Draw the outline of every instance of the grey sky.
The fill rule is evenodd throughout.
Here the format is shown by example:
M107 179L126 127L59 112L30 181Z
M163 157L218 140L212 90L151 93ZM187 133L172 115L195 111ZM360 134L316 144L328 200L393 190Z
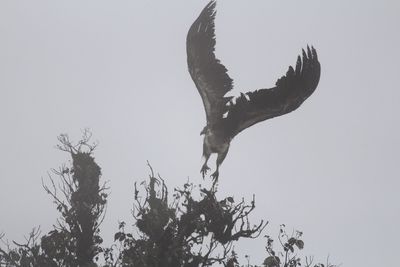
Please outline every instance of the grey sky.
M399 1L311 1L218 1L216 22L217 55L228 69L235 83L235 93L273 86L277 78L281 77L308 43L316 46L322 66L321 81L315 93L295 112L254 126L240 134L233 142L220 174L220 193L250 200L254 192L257 203L254 220L264 218L271 221L265 232L275 236L279 224L304 231L305 252L323 260L329 253L333 262L351 266L394 266L397 261L400 218L399 176L400 122L398 100L400 96L398 81L400 6ZM48 231L58 215L50 199L41 188L41 177L46 177L49 168L57 167L68 159L68 155L54 149L57 135L67 133L76 141L82 129L89 126L100 143L95 157L112 189L106 221L102 229L108 243L117 228L117 220L131 221L133 182L147 178L146 159L166 179L170 187L183 184L188 177L196 183L200 182L202 140L199 134L205 123L205 116L200 97L187 71L185 43L187 30L208 1L20 1L2 0L0 4L0 148L0 232L6 232L8 238L19 240L34 226L42 225L43 232ZM264 239L243 242L235 248L238 252L251 255L255 263L260 263L264 256Z

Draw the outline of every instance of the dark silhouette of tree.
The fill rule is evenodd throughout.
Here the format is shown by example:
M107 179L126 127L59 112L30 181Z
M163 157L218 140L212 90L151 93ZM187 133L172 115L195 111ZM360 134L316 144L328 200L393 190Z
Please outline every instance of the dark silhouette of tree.
M62 179L62 186L59 188L65 200L60 199L57 193L57 189L52 178L50 178L52 185L51 189L44 184L45 191L52 196L57 206L62 215L62 221L59 221L56 229L50 232L47 236L43 237L43 242L50 245L44 247L47 254L52 255L57 258L69 256L70 262L77 266L88 266L94 263L94 258L101 250L99 245L103 242L99 234L99 227L104 217L105 213L107 193L105 185L100 186L101 169L96 163L92 154L96 147L96 143L90 144L91 133L88 130L84 131L82 139L75 145L71 143L67 135L60 135L58 139L60 143L57 147L61 150L70 153L72 160L72 167L65 167L52 171ZM63 244L58 249L54 249L59 243ZM68 249L63 251L64 248Z
M0 235L0 239L5 247L6 248L0 248L0 266L7 266L5 267L18 266L26 267L31 266L59 266L57 265L52 265L48 257L43 251L39 242L41 233L39 228L34 228L25 239L25 243L18 243L14 241L12 242L15 247L11 247L8 241L4 241L4 234Z
M238 203L231 197L226 197L218 201L214 185L209 189L187 182L180 188L175 189L171 199L169 199L168 189L164 181L160 176L156 177L150 165L151 174L148 180L141 183L143 190L138 189L136 182L134 188L134 209L132 213L135 220L134 231L128 234L125 221L119 224L119 230L114 237L115 241L118 245L105 250L106 266L176 267L199 267L212 266L217 263L230 267L246 266L251 267L293 267L302 265L308 267L334 267L330 264L313 264L313 257L308 257L303 260L297 256L297 251L304 248L301 231L294 231L290 236L285 229L283 224L278 235L278 249L274 249L274 240L266 234L267 243L266 248L267 256L262 265L251 265L249 257L245 256L248 261L247 265L239 265L238 256L232 248L235 242L243 238L257 238L268 224L262 221L257 225L252 225L249 221L249 216L256 206L254 198L248 205L242 200Z
M107 193L105 185L100 186L101 169L96 163L92 154L96 147L96 143L90 143L91 133L85 129L82 139L77 144L73 144L65 134L58 137L59 142L57 148L70 154L72 159L70 166L65 165L57 170L53 168L52 175L49 175L50 185L47 185L42 181L45 190L53 199L61 216L50 232L40 238L40 230L33 230L24 244L13 242L18 248L11 248L8 242L4 242L6 249L0 250L0 265L11 266L66 266L70 267L83 266L96 266L94 262L96 257L101 251L102 238L99 233L99 227L105 215ZM58 182L53 176L59 177Z
M246 205L243 200L235 205L232 196L218 201L214 191L199 187L200 196L197 201L192 194L195 187L192 183L186 183L182 189L175 189L172 201L168 201L168 189L161 177L155 178L152 168L148 184L144 184L145 197L141 196L135 183L135 202L133 214L136 221L135 226L141 235L137 236L125 232L125 223L120 223L120 231L115 234L115 240L120 242L123 248L119 257L121 266L166 267L172 267L181 266L185 267L210 266L215 263L224 263L232 247L233 242L243 238L256 238L267 224L262 221L257 226L250 226L248 217L255 207L255 200Z
M188 182L181 188L176 188L170 194L166 184L160 176L156 177L150 165L151 174L147 180L134 187L133 231L127 231L125 222L119 223L119 228L114 237L114 243L109 247L101 247L102 241L99 228L105 215L107 199L107 189L104 183L100 184L101 169L94 160L93 154L97 143L90 143L91 133L85 130L81 140L75 144L70 141L67 135L60 135L58 149L70 154L72 162L56 170L54 168L47 184L42 181L44 189L52 198L61 215L51 231L42 236L39 228L34 228L22 243L12 241L11 245L0 233L0 266L37 267L77 267L99 266L108 267L203 267L217 265L228 267L293 267L302 265L308 267L334 267L330 264L313 264L313 257L302 259L297 256L297 251L304 248L301 231L294 231L290 236L282 225L276 242L266 234L266 257L262 265L251 265L249 256L245 256L247 264L239 265L239 257L233 249L235 243L244 238L257 238L268 224L264 220L255 225L250 223L249 216L255 209L255 198L248 203L243 200L235 201L233 197L218 198L214 183L210 189Z

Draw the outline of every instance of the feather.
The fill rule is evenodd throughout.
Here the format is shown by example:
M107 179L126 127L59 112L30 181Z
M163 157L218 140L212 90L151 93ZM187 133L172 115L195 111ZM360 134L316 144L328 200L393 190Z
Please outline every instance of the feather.
M231 100L231 97L225 97L225 94L231 90L233 86L233 80L228 76L226 67L214 55L216 41L215 38L215 11L216 1L211 1L203 10L199 16L190 28L187 37L187 60L189 72L195 84L202 99L206 113L207 123L213 125L223 118L223 114L228 111L228 107L227 103Z
M307 53L304 49L302 52L302 58L299 56L297 60L295 70L291 65L288 69L286 75L277 80L275 87L270 89L261 89L243 94L236 99L236 104L230 106L225 123L226 135L232 138L243 130L257 123L274 117L283 115L295 110L314 92L318 84L320 76L320 64L318 60L317 53L314 47L307 47Z

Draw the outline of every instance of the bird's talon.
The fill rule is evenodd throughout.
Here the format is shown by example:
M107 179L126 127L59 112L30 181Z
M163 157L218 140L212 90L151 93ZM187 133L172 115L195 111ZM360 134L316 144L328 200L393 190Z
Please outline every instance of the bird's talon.
M219 172L217 171L215 171L211 176L214 181L217 181L218 180Z
M200 172L201 172L201 173L203 177L204 178L208 171L209 170L211 169L206 165L203 165L203 166Z

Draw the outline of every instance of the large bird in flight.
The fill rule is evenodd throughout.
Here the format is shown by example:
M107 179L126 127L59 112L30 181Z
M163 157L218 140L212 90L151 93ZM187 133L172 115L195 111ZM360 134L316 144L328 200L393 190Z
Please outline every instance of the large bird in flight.
M216 180L219 174L219 167L227 155L231 140L239 133L245 129L259 122L278 116L286 114L298 108L314 91L318 84L320 76L320 64L318 60L316 50L312 47L302 51L302 57L298 56L295 68L290 66L285 76L277 80L275 87L268 89L261 89L242 94L233 101L233 97L224 96L233 88L233 80L228 76L226 67L215 57L215 13L216 1L211 0L189 29L187 37L187 57L188 69L202 99L206 114L207 123L200 134L204 135L203 150L205 162L201 169L203 178L209 169L207 163L211 153L217 153L216 170L211 176Z

